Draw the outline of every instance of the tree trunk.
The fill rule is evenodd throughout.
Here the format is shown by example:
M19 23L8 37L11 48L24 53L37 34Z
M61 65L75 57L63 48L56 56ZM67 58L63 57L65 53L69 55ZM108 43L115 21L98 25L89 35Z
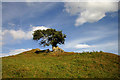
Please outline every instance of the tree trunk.
M52 46L52 51L54 51L54 50L57 46L58 45L54 43Z
M57 46L52 46L52 51L55 52L59 52L57 53L61 52L60 53L65 51L63 50Z
M52 51L54 51L57 47L58 46L52 46Z

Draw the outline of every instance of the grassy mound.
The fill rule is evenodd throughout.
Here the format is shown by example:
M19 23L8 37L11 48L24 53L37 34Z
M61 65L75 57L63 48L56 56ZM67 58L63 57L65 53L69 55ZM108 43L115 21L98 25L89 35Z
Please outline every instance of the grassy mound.
M40 54L36 54L35 51L39 49L32 49L34 50L27 51L20 54L14 56L4 57L2 59L2 74L3 78L120 78L119 74L120 74L119 68L120 64L118 60L120 56L111 53L97 52L93 52L75 53L71 52L57 53L51 53L53 52L48 53L44 53L44 52Z

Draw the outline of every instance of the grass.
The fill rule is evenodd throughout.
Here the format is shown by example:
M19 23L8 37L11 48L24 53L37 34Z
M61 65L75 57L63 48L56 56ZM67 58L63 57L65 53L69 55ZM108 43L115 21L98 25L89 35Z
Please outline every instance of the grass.
M7 57L3 57L2 60L2 77L5 78L118 78L120 79L119 73L120 74L119 68L120 64L118 60L118 59L120 56L110 53L105 53L101 51L102 52L91 52L75 53L71 52L57 53L47 53L35 54L36 49L32 49L34 50L27 51L17 55Z

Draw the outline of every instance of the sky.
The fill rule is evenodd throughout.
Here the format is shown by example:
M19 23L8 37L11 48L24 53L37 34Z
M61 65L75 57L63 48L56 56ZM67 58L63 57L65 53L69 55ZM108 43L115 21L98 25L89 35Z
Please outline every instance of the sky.
M39 29L43 30L46 29L51 28L55 29L59 31L62 30L63 34L67 34L67 38L65 40L65 44L61 45L57 45L65 51L71 52L96 51L102 51L111 53L118 54L118 3L116 2L2 2L2 30L0 35L2 35L2 40L0 37L0 43L2 46L2 56L14 55L22 52L25 51L38 48L43 49L48 49L52 50L52 46L44 47L40 46L37 41L32 40L32 35L33 31Z

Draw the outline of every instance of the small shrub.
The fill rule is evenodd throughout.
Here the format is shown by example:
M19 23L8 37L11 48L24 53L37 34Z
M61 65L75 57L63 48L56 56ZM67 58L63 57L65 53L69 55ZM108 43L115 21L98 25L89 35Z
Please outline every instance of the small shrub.
M98 53L98 51L95 52Z
M89 54L91 52L87 51L89 52L85 52Z
M103 64L100 64L101 67L104 68Z
M91 55L93 52L90 52Z
M87 53L83 51L82 53Z
M100 53L103 53L103 51L100 51Z
M93 61L93 63L96 63L96 61Z
M47 72L46 71L46 75L49 75L51 73Z
M79 76L78 74L78 78L81 78L80 74Z

